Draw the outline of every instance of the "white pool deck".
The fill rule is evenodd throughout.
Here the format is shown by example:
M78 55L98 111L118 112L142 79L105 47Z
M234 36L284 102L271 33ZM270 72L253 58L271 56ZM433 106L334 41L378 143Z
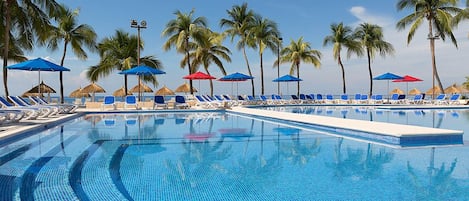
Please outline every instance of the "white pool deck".
M235 107L230 111L238 113L285 120L321 126L325 128L330 128L338 132L343 132L355 134L363 133L360 135L367 134L378 135L378 138L387 137L393 137L399 140L406 139L420 139L428 137L430 138L435 137L441 137L450 136L462 139L463 131L416 126L396 124L380 122L375 122L360 120L346 119L306 114L302 114L267 110L242 107Z

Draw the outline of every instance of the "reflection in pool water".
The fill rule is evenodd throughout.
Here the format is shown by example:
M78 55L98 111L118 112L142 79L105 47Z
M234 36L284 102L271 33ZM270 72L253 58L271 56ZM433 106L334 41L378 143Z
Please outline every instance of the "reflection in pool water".
M469 149L465 146L408 148L396 149L376 144L327 135L321 133L223 113L189 113L122 115L113 114L103 115L90 115L4 146L0 148L0 187L2 200L24 199L49 200L53 199L64 200L283 200L464 200L469 196L469 160L466 156ZM374 118L399 117L399 114L389 113L380 115L367 110L367 115L373 114ZM467 114L460 112L458 119L446 112L444 118L468 121ZM441 126L449 125L452 120L443 119ZM352 110L348 110L345 115L359 114ZM332 114L343 115L343 112L333 111ZM366 115L361 110L359 115ZM323 113L328 114L325 107Z

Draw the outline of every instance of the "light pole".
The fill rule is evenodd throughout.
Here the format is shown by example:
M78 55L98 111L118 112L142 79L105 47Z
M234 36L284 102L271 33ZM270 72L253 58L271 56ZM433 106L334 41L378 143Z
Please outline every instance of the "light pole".
M139 25L137 21L138 20L131 20L131 28L137 28L138 33L137 38L137 66L140 66L140 29L144 29L147 28L147 22L144 20L141 21ZM141 100L141 95L140 84L141 86L140 79L140 75L138 75L138 89L139 87L138 96L140 102ZM127 94L127 91L126 92Z
M432 99L436 98L435 97L435 77L436 61L434 52L435 50L435 40L439 39L439 34L433 35L432 31L430 31L430 33L428 35L428 39L430 40L430 44L432 55Z
M277 60L277 79L279 78L280 74L280 47L283 39L281 38L283 37L279 37L278 39L277 56L278 57ZM280 95L280 82L277 82L277 94Z

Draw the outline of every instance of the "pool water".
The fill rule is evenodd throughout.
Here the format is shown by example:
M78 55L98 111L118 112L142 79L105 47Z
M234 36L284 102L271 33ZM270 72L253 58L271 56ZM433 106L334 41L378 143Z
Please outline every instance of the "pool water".
M368 142L352 140L315 131L289 127L285 125L221 112L217 113L177 113L169 114L159 113L88 115L43 132L19 140L0 148L0 200L193 200L467 200L469 196L469 171L468 146L426 147L397 149ZM468 118L461 113L459 119Z

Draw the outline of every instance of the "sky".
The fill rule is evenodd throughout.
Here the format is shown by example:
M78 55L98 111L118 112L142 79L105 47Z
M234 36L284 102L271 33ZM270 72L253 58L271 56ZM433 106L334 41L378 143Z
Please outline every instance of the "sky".
M395 47L395 54L384 58L377 55L372 62L373 77L389 72L400 75L409 75L422 79L422 82L409 83L408 88L416 88L422 91L428 90L432 84L431 55L427 35L428 27L425 23L420 27L411 43L407 44L407 30L397 31L395 27L397 21L409 14L411 10L396 11L396 1L356 0L336 0L322 1L300 0L291 1L275 0L254 1L216 0L189 0L185 1L139 0L128 1L118 0L57 0L72 9L80 8L80 13L78 19L80 24L87 24L93 27L98 36L97 42L114 35L116 30L120 29L132 34L137 34L137 30L130 27L130 20L147 21L147 28L141 30L141 38L145 45L141 52L142 56L156 56L163 64L166 74L157 76L160 85L152 88L156 90L164 86L173 90L186 81L182 77L188 74L188 70L180 68L179 64L183 56L174 50L164 51L162 47L167 38L161 35L167 23L175 17L174 12L178 10L185 13L195 10L194 16L204 16L208 21L208 26L214 31L220 32L224 30L219 25L220 19L228 18L227 11L234 6L247 2L250 9L264 17L276 22L283 39L283 46L287 46L292 41L304 36L304 41L309 42L312 48L322 52L321 65L318 69L311 64L302 64L300 68L301 86L301 93L342 94L342 81L340 68L332 56L332 46L323 46L323 39L330 34L330 24L342 22L354 28L359 24L365 22L376 24L383 27L384 39ZM469 74L468 58L469 46L469 20L461 24L453 31L458 43L458 49L449 41L436 40L436 61L439 74L444 87L455 83L461 84ZM99 63L99 55L88 51L88 59L84 61L80 60L69 51L63 65L72 70L64 73L64 91L66 96L78 88L88 85L89 81L86 77L86 70L91 66ZM347 90L347 94L369 93L369 77L366 57L358 58L354 56L348 59L343 52ZM38 84L38 72L10 71L8 82L10 94L19 95ZM273 66L278 53L267 50L264 54L264 74L266 94L277 93L277 84L271 81L277 77L277 70ZM232 52L232 63L223 63L228 74L236 72L248 74L242 52L233 45L237 42L236 37L233 43L228 38L224 43ZM110 76L101 78L97 83L110 94L124 85L123 76L116 71ZM52 52L43 48L36 48L31 52L27 52L26 56L31 59L39 57L45 58L59 64L63 49ZM257 50L247 49L248 57L255 79L256 95L260 90L260 62ZM47 84L59 91L59 75L55 72L41 72L41 79ZM232 83L214 81L214 94L231 94ZM387 81L374 81L373 94L387 94ZM296 94L296 83L281 83L281 94ZM194 86L204 94L209 93L209 81L194 81ZM251 94L250 82L239 82L239 94ZM291 63L285 63L280 66L281 76L289 73ZM210 66L211 75L219 78L223 76L216 66ZM390 83L390 89L397 87L406 90L406 83ZM137 77L129 76L129 89L137 84ZM3 85L0 94L4 94Z

